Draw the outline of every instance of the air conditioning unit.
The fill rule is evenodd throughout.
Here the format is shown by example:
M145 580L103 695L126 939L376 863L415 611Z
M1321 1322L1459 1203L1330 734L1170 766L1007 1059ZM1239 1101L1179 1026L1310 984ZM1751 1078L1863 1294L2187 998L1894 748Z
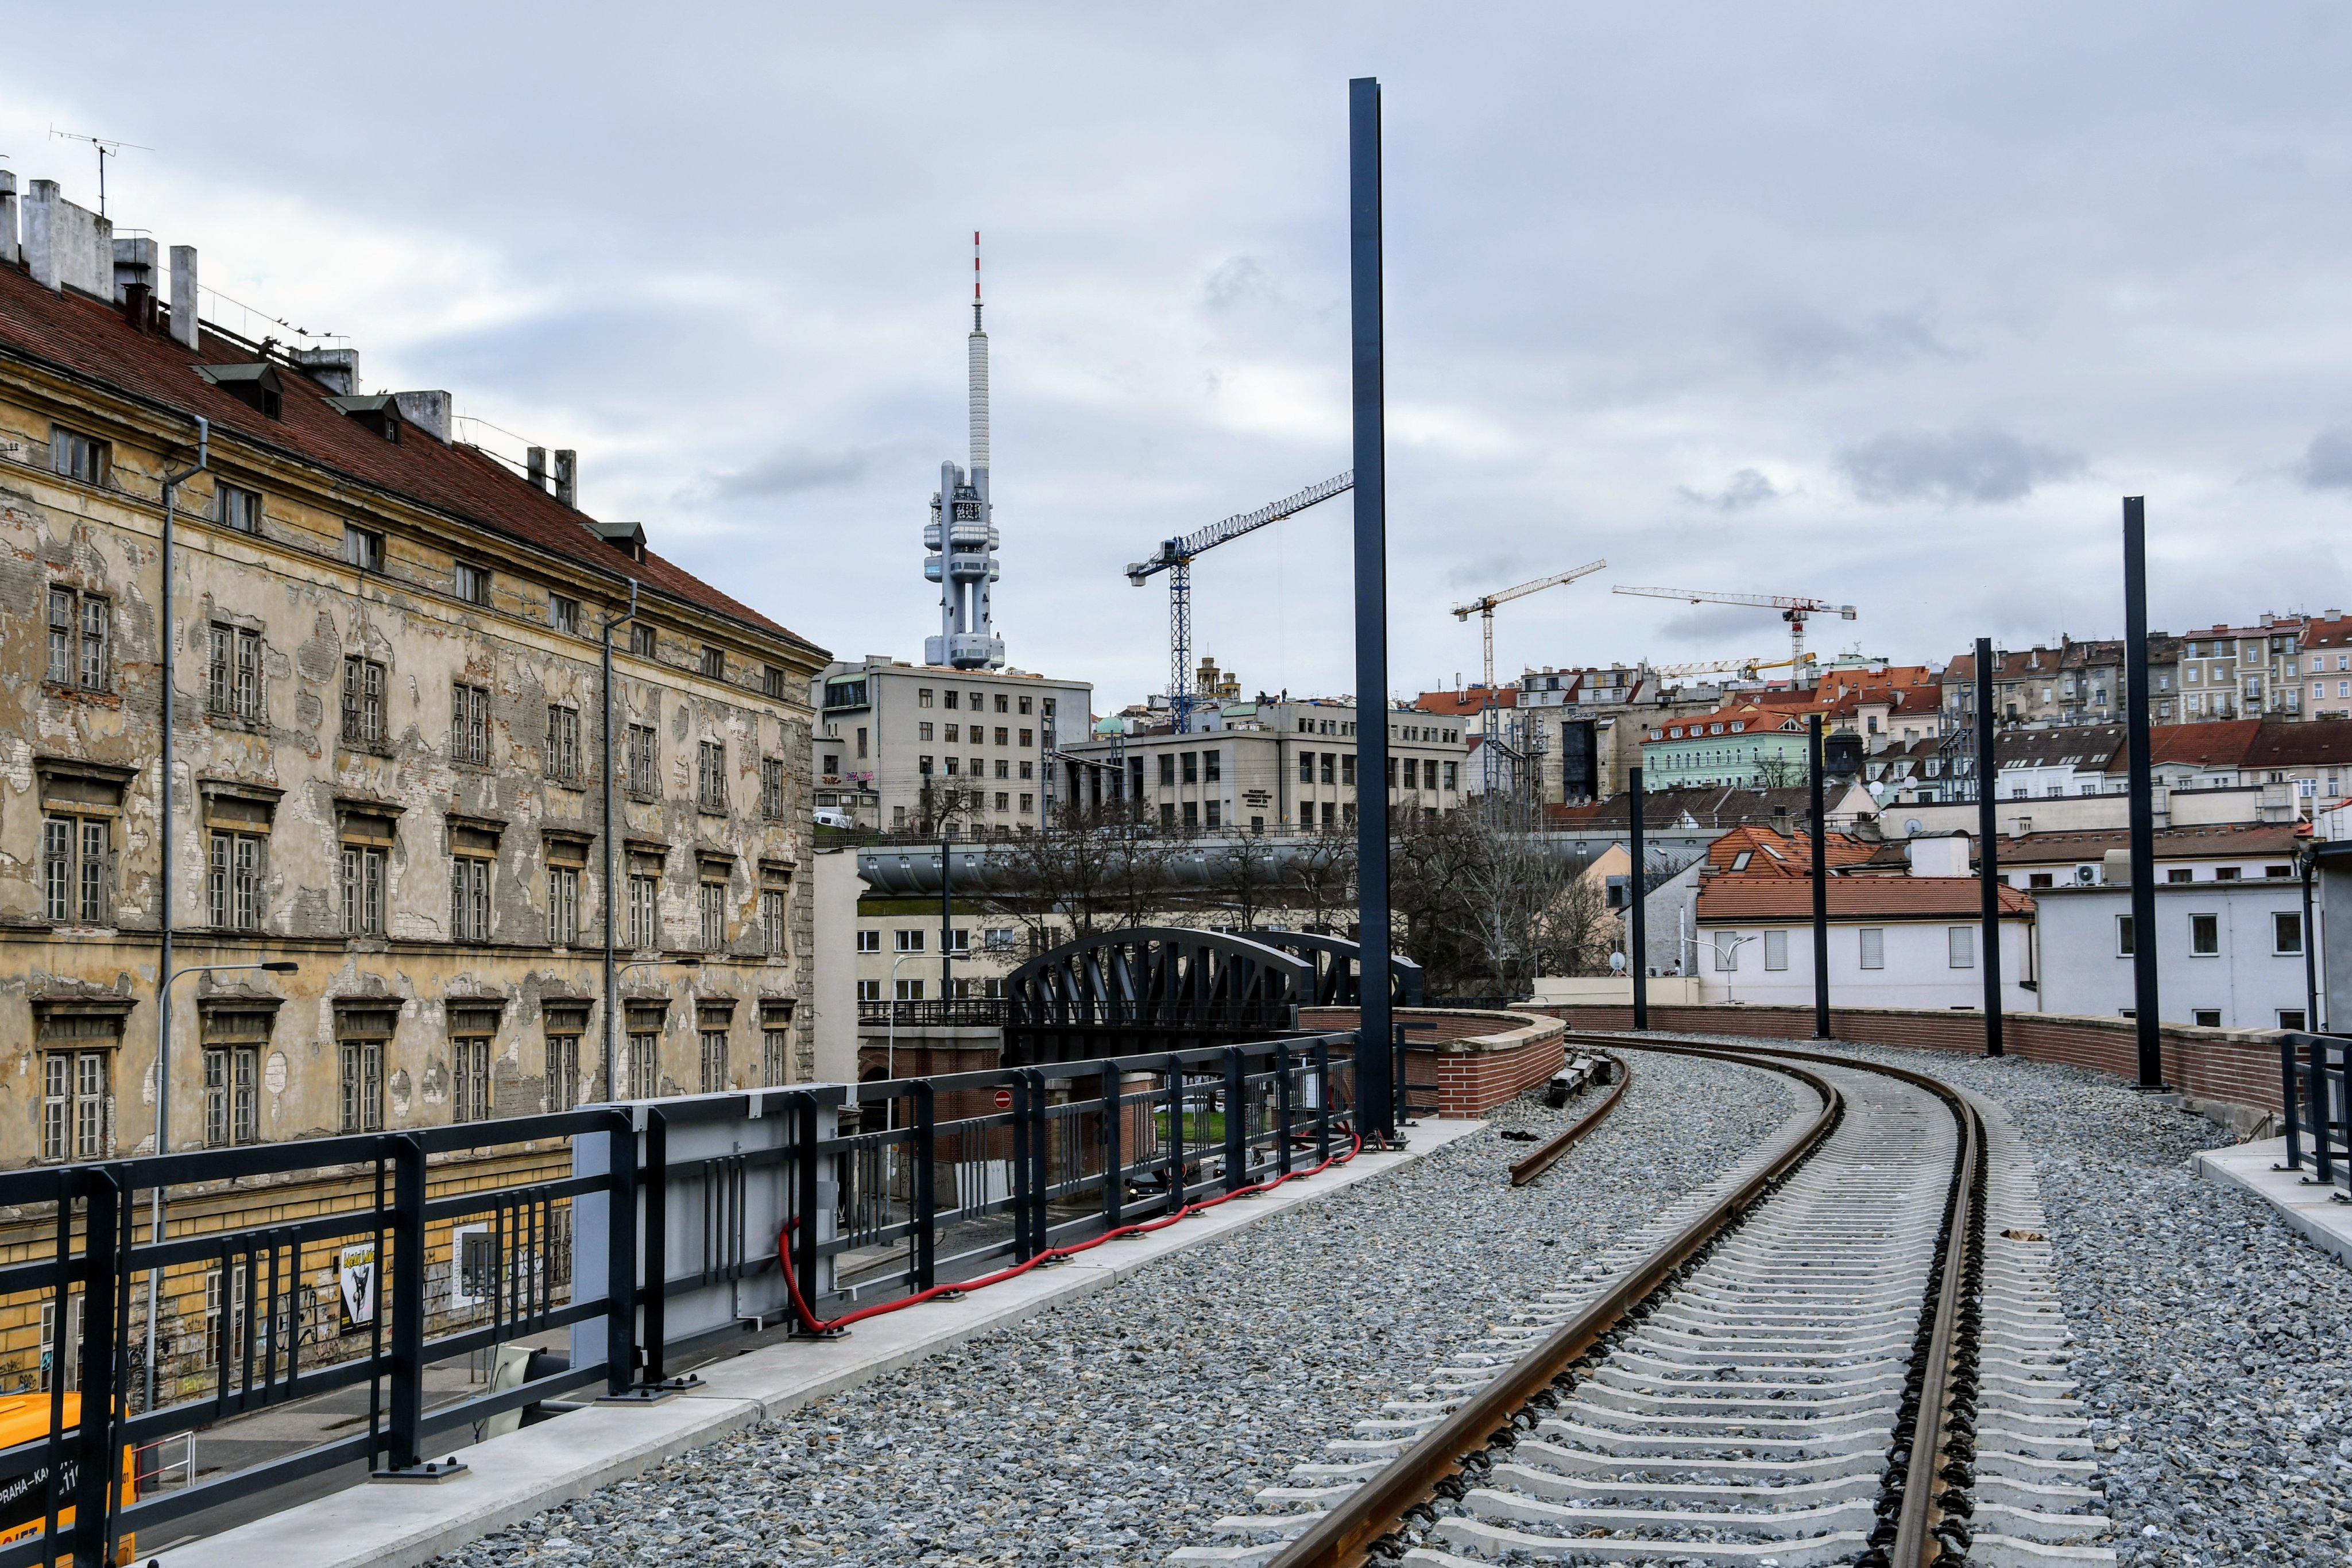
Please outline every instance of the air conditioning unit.
M2085 886L2094 885L2097 880L2095 869L2088 865L2080 865L2075 868L2074 880L2077 885Z

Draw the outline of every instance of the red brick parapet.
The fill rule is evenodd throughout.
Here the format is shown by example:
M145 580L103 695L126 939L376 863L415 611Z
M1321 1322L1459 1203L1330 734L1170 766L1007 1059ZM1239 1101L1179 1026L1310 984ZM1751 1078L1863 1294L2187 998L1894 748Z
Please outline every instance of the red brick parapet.
M1424 1092L1415 1101L1425 1104L1427 1092L1433 1084L1442 1118L1474 1118L1549 1080L1563 1067L1565 1023L1532 1011L1498 1012L1400 1008L1393 1014L1398 1022L1435 1027L1407 1030L1409 1082ZM1302 1009L1299 1027L1318 1031L1357 1028L1356 1009Z
M2244 1122L2280 1109L2282 1087L2275 1031L2209 1029L2167 1024L2160 1030L2163 1074L2168 1085L2195 1102L2243 1112ZM2103 1016L2010 1013L2002 1020L2005 1052L2030 1061L2063 1063L2137 1082L2137 1040L2133 1019ZM1984 1020L1980 1012L1879 1008L1832 1008L1831 1034L1839 1040L1980 1054L1984 1046ZM1813 1013L1809 1006L1652 1005L1649 1019L1654 1030L1804 1040L1812 1037ZM1561 1004L1524 1009L1560 1019L1573 1029L1620 1031L1632 1029L1631 1004Z

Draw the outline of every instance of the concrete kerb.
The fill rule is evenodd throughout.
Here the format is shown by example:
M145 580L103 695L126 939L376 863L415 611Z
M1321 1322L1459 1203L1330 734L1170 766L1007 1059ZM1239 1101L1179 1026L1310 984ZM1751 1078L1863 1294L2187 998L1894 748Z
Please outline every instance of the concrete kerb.
M157 1555L163 1568L250 1568L255 1562L301 1561L307 1568L408 1568L603 1486L624 1480L737 1430L785 1414L982 1334L1104 1289L1153 1261L1340 1191L1430 1154L1485 1127L1484 1121L1427 1121L1411 1131L1411 1147L1401 1153L1363 1155L1325 1175L1222 1206L1162 1230L1110 1243L1070 1260L952 1301L940 1301L860 1322L842 1340L774 1343L698 1368L703 1386L647 1407L594 1406L464 1448L465 1476L436 1486L358 1485Z
M2352 1266L2352 1207L2334 1200L2335 1186L2305 1180L2302 1172L2274 1168L2285 1162L2285 1141L2283 1137L2202 1151L2191 1156L2192 1169L2202 1178L2237 1186L2266 1202L2315 1246L2334 1255L2340 1261Z

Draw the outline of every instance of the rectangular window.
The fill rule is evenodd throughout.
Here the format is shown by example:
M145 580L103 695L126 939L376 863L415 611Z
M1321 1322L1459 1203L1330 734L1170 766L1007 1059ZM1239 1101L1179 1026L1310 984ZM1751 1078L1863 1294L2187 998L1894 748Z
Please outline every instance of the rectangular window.
M925 951L926 934L921 928L905 929L894 930L894 950L898 953L920 953Z
M366 747L381 746L384 738L384 701L386 671L383 664L357 656L349 656L344 660L341 696L341 736L345 744Z
M934 694L932 688L918 688L918 707L928 708L932 707L934 703Z
M723 810L727 805L724 742L705 740L699 743L698 756L698 804L706 810Z
M1353 752L1340 756L1340 774L1339 782L1346 786L1354 786L1357 780L1357 757Z
M627 1066L628 1079L628 1099L642 1100L658 1097L660 1074L659 1035L654 1031L639 1031L630 1033Z
M42 836L42 883L45 917L58 923L104 924L110 914L112 873L110 824L104 818L50 817L44 820Z
M75 594L68 589L51 587L47 596L47 679L55 684L70 685L76 674L75 632L77 622Z
M488 761L488 693L486 689L460 684L453 685L451 747L455 761L487 766Z
M925 982L919 978L900 978L894 981L895 999L901 1001L919 1001L924 999Z
M110 444L61 427L52 426L51 451L53 471L59 476L96 485L106 483L110 467Z
M1788 968L1788 933L1784 930L1767 930L1764 934L1764 967L1767 971L1782 971Z
M342 559L363 571L383 571L384 565L384 538L383 534L346 523L343 532Z
M1173 787L1176 782L1176 761L1173 753L1161 753L1159 758L1159 784L1163 787Z
M453 1040L452 1045L452 1077L451 1092L452 1120L460 1124L488 1120L490 1113L490 1040L483 1038Z
M261 840L257 835L215 831L209 834L207 890L210 924L215 927L246 930L256 929L260 924L258 893L260 879Z
M572 866L551 865L547 871L549 941L551 946L567 946L576 945L579 939L580 869Z
M2307 1029L2307 1019L2305 1010L2302 1009L2279 1009L2276 1014L2278 1029L2282 1030L2302 1032Z
M1034 798L1033 793L1024 793L1019 796L1018 810L1024 813L1032 813L1034 810Z
M1330 785L1336 783L1336 754L1324 753L1320 754L1319 766L1320 782L1326 785Z
M2116 952L2118 956L2129 957L2136 956L2136 946L2134 917L2128 914L2116 915Z
M577 600L562 594L551 593L549 600L549 615L551 627L559 632L576 634L579 629L580 605Z
M762 1030L762 1080L767 1086L781 1086L788 1082L787 1030L770 1026Z
M2240 879L2241 868L2234 866L2223 866L2216 868L2214 877L2216 881L2235 881Z
M994 798L994 808L999 810L1005 810L1010 808L1011 800L1010 791L997 791Z
M490 574L488 569L460 561L454 565L454 591L460 600L472 604L486 606L490 602Z
M866 928L856 931L856 951L859 953L877 953L881 950L880 933L879 929Z
M635 951L658 946L657 887L656 876L634 873L628 879L629 946Z
M877 979L862 979L857 982L857 999L861 1001L878 1001L883 999L881 993L882 982Z
M219 487L221 524L228 528L253 535L260 534L263 507L261 497L257 492L223 484Z
M761 759L761 815L771 821L782 820L786 814L785 768L783 759L779 758L766 758Z
M2187 883L2193 881L2193 868L2182 867L2168 868L2166 881L2170 883Z
M780 888L771 887L761 891L760 905L760 916L762 953L772 960L785 956L785 941L787 901L785 892Z
M341 1064L341 1132L347 1134L378 1132L382 1127L383 1041L374 1039L342 1040L340 1047Z
M1866 970L1884 969L1884 928L1864 928L1859 931L1860 967Z
M580 715L576 709L562 705L550 705L547 709L547 739L544 760L547 777L567 782L580 778L582 770L580 731Z
M451 861L451 904L450 935L453 941L479 943L488 941L492 861L465 853L454 854Z
M628 650L632 655L650 660L657 656L657 633L656 628L640 623L631 624L629 632Z
M108 1054L100 1051L57 1052L44 1055L43 1156L50 1160L103 1158L108 1114Z
M1205 781L1213 783L1222 781L1222 749L1213 749L1202 753L1203 775Z
M1975 965L1975 940L1977 934L1975 927L1962 925L1948 927L1948 967L1956 969L1973 968Z
M1198 754L1194 752L1187 752L1181 755L1181 782L1188 785L1199 783Z
M1448 761L1444 764L1444 788L1450 792L1458 789L1458 763Z
M2221 1014L2220 1009L2197 1009L2192 1010L2192 1024L2197 1027L2217 1029L2221 1027Z
M761 687L763 695L771 698L781 699L785 695L786 683L785 672L780 667L769 664L762 667Z
M346 936L379 936L384 930L385 852L376 845L346 844L341 849L342 926Z
M580 1034L569 1032L557 1033L550 1032L545 1040L545 1092L548 1112L557 1113L574 1109L580 1103L579 1079Z
M2219 956L2219 923L2217 914L2192 914L2189 916L2189 951L2191 956Z
M698 910L701 944L704 950L715 952L722 948L726 942L725 912L727 886L724 883L705 882L698 883Z
M1205 802L1205 827L1213 830L1222 826L1221 801L1213 799Z
M627 788L633 793L643 796L657 794L658 743L656 731L650 726L630 725L627 733Z
M2273 913L2273 954L2300 956L2304 952L2303 924L2301 912L2284 911Z
M205 1139L208 1147L240 1145L256 1142L257 1122L255 1086L258 1051L253 1045L206 1049L204 1052Z
M699 671L703 675L717 680L724 680L726 672L724 649L708 644L700 652Z
M706 1029L699 1030L700 1082L701 1092L707 1093L724 1092L729 1087L729 1034L725 1030Z
M262 643L258 632L215 622L210 628L208 695L210 710L215 715L250 720L261 717Z
M1717 972L1737 972L1739 948L1742 944L1738 933L1725 930L1717 932L1714 951L1714 962Z
M919 721L918 727L918 740L928 742L935 739L935 725L929 721Z

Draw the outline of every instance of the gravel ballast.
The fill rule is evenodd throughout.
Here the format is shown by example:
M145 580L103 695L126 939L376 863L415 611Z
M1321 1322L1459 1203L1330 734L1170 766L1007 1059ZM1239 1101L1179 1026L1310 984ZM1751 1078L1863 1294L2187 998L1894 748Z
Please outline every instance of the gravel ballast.
M1150 1265L1121 1282L549 1511L436 1561L471 1568L550 1563L962 1563L1072 1561L1158 1568L1173 1550L1210 1540L1209 1525L1308 1458L1504 1312L1685 1193L1718 1176L1814 1099L1786 1077L1727 1064L1642 1054L1623 1103L1531 1187L1510 1189L1506 1167L1534 1146L1499 1135L1507 1126L1548 1135L1583 1113L1585 1102L1556 1113L1525 1099L1497 1110L1489 1128L1385 1176Z
M2352 1271L2308 1242L2254 1194L2193 1175L2190 1155L2233 1141L2226 1130L2105 1077L2063 1066L1937 1052L1784 1041L1912 1068L2000 1103L2032 1151L2055 1253L2055 1279L2076 1352L2070 1372L2092 1424L2120 1563L2130 1564L2343 1564L2352 1554L2352 1352L2339 1321Z

